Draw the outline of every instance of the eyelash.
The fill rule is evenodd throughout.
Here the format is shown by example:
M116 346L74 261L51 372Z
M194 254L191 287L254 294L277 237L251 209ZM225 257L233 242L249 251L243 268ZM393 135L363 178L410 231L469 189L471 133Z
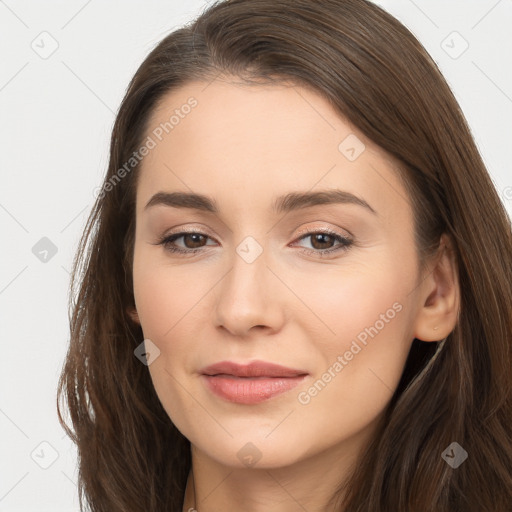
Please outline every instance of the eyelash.
M298 241L316 234L323 234L331 236L340 244L333 248L321 250L309 249L301 249L304 253L315 256L335 253L341 251L346 251L354 243L351 239L344 237L333 231L326 229L327 230L309 231L303 234L295 241ZM207 234L197 231L189 231L185 232L181 232L162 237L157 243L156 245L163 245L166 251L173 253L184 254L191 255L201 251L204 247L192 249L183 249L170 245L172 243L176 240L186 235L193 234L201 235L205 237L210 238Z

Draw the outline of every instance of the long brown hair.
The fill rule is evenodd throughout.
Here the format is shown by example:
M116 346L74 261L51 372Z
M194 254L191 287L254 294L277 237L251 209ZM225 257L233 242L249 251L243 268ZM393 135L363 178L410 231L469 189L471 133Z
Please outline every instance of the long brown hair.
M171 33L154 48L133 77L118 112L112 134L108 172L87 223L75 257L70 288L70 344L59 382L57 405L60 422L78 447L79 495L82 510L85 500L93 512L181 512L186 481L191 466L190 443L175 427L158 400L147 368L132 353L143 339L142 329L128 317L127 308L134 305L132 273L137 165L123 173L118 173L147 136L148 120L158 102L168 92L193 80L211 80L221 74L252 83L287 81L310 88L328 100L337 112L393 157L413 206L418 257L420 264L437 249L443 232L453 241L461 293L461 305L456 326L433 359L434 344L414 340L401 380L392 398L382 425L349 479L338 489L348 491L337 507L350 512L406 512L503 511L512 509L512 354L512 239L510 221L485 167L460 108L435 63L410 31L379 7L366 0L234 0L215 3L191 23ZM468 459L455 469L444 461L441 453L455 441L468 453ZM74 431L64 423L58 399L65 398Z

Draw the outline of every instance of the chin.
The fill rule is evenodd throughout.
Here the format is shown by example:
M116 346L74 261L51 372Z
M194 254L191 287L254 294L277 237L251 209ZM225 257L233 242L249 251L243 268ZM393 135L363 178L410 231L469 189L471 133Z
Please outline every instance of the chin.
M283 430L282 438L277 436L273 439L274 433L268 435L269 429L259 430L247 430L240 434L230 437L224 433L206 438L203 434L198 439L189 438L194 447L208 457L227 467L255 469L269 469L289 466L299 461L307 456L307 448L304 444L304 439L291 437L288 432Z

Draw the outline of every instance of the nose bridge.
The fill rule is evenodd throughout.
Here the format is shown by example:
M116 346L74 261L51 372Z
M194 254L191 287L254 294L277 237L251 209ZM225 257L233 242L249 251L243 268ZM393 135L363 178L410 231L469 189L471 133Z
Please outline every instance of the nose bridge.
M220 285L217 307L217 322L233 332L241 333L256 325L276 328L280 318L280 309L277 304L277 290L273 290L278 283L269 268L268 248L264 248L264 240L259 241L253 236L246 236L235 248L235 252L230 260L231 268Z

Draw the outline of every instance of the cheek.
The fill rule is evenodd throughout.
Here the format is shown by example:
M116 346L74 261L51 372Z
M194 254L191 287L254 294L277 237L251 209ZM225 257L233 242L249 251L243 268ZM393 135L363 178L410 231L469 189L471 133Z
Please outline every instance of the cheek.
M310 332L310 338L320 351L330 356L350 348L351 341L357 339L363 347L370 339L386 339L388 343L396 343L404 339L405 331L400 331L409 320L405 313L408 293L411 285L407 282L413 275L404 279L404 275L390 263L388 266L354 265L341 268L333 268L331 272L317 272L313 280L306 280L300 274L288 279L287 283L304 304L303 312L293 319L301 324L302 330Z
M155 388L159 394L159 388L165 387L167 395L170 387L178 386L177 382L183 382L191 372L197 371L197 356L205 354L204 340L209 336L203 332L211 315L212 304L207 299L219 277L197 266L192 270L187 266L172 266L162 261L162 257L155 257L155 253L145 254L141 251L140 255L135 254L133 274L135 302L145 340L149 339L159 347L161 357L149 366ZM161 401L166 398L160 395ZM179 381L174 381L173 376Z
M162 259L152 255L146 256L142 253L139 257L135 254L133 274L135 303L145 337L157 340L163 340L172 337L182 319L186 322L190 313L194 314L194 308L208 291L208 279L195 269L192 276L191 271L179 266L175 267L162 263Z
M197 419L192 420L189 412L190 406L190 397L184 390L187 380L187 373L191 365L189 361L190 354L200 352L199 337L186 332L189 325L200 322L196 315L200 314L200 299L211 286L202 285L202 289L195 285L196 277L191 281L190 272L179 268L171 268L160 263L135 259L133 272L135 301L145 340L150 339L160 349L160 355L148 368L155 391L167 414L180 431L187 432L196 427Z
M304 416L302 423L313 437L316 430L322 430L323 436L315 441L320 444L315 449L322 449L342 439L356 435L377 419L384 411L392 397L400 379L408 352L406 345L402 343L395 343L392 337L401 335L400 330L391 324L364 344L354 340L348 340L338 345L339 349L332 352L328 357L329 363L319 371L309 383L298 392L297 400L304 411L296 417Z
M308 288L297 281L294 289L299 297L307 298L308 312L301 317L301 330L309 333L309 337L314 343L318 359L315 369L316 373L307 386L302 388L298 401L310 411L310 415L338 426L344 424L347 430L357 429L380 413L389 401L399 382L412 340L410 336L410 300L406 300L410 291L414 273L402 274L402 268L391 263L387 266L355 267L336 277L333 272L329 277L319 274Z

